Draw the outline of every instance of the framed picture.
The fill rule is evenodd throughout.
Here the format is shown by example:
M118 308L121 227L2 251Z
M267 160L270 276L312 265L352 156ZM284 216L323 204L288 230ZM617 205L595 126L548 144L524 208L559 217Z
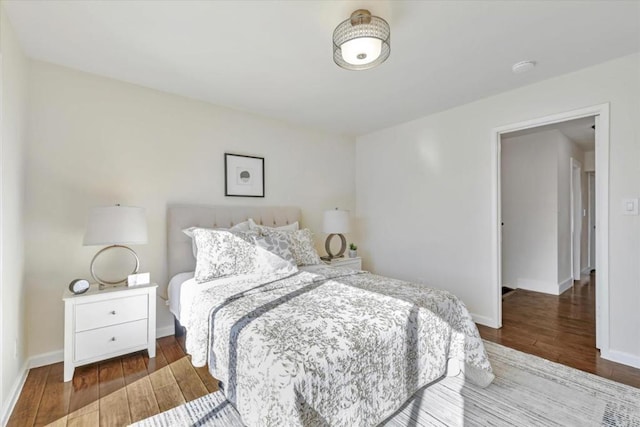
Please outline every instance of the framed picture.
M265 192L264 179L264 158L225 153L225 196L248 197L264 197Z

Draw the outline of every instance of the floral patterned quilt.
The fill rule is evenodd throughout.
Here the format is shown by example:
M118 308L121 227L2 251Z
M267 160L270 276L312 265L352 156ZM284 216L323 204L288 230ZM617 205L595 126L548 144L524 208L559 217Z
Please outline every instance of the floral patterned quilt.
M451 360L457 361L467 379L484 388L493 380L492 370L477 329L463 303L452 294L420 285L361 272L329 267L319 267L312 271L301 271L287 277L246 275L227 278L183 288L181 307L190 307L180 315L187 330L186 346L195 366L208 364L211 374L221 381L224 392L247 426L375 426L397 411L417 390L444 375Z

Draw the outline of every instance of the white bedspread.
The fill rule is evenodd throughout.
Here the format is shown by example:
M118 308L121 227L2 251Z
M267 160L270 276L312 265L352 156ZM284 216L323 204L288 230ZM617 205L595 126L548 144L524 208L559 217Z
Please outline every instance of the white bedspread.
M313 273L303 271L286 278L250 276L237 276L183 288L181 321L187 328L186 346L196 367L208 363L211 374L222 382L225 395L235 406L248 426L291 426L302 425L363 426L376 425L397 410L416 390L444 375L449 359L459 360L468 379L484 387L492 381L493 374L477 329L463 303L448 292L430 289L425 286L348 270L324 267Z

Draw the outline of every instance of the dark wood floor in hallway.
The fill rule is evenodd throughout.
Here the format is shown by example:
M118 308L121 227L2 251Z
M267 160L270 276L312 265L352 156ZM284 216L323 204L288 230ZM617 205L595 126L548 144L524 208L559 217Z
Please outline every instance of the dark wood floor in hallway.
M623 383L640 388L640 370L606 360L600 357L600 353L595 347L595 276L591 275L587 280L576 282L573 287L561 295L556 296L519 289L505 297L503 301L503 327L497 330L480 325L478 327L483 338L512 348Z

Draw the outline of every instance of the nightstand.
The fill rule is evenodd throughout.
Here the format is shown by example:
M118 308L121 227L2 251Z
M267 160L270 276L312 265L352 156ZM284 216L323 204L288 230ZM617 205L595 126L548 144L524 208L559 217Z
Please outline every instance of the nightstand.
M328 262L327 264L334 267L350 269L355 270L362 270L362 261L361 257L357 257L353 258L344 257L342 258L335 258Z
M88 364L140 350L147 349L150 358L155 357L156 342L156 284L144 285L132 287L123 286L99 290L98 285L94 283L86 293L77 295L66 290L63 296L65 307L64 366L64 382L72 380L75 367Z

